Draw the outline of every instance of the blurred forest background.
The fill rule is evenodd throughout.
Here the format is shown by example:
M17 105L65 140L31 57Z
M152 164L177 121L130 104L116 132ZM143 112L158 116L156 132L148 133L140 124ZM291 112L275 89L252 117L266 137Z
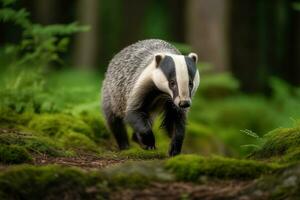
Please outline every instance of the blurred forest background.
M256 1L212 0L208 2L203 0L190 0L186 1L176 0L150 0L146 1L130 0L123 1L117 0L79 0L70 2L65 0L19 0L16 7L20 8L25 7L31 15L32 21L43 25L69 23L75 21L90 27L90 31L84 33L76 34L71 40L71 51L64 55L64 61L75 67L99 69L103 71L114 54L124 47L137 41L147 38L158 38L184 45L186 51L192 50L199 54L200 61L210 63L213 72L222 72L231 71L241 82L243 91L252 92L264 91L267 87L268 77L275 75L294 85L300 85L300 37L300 24L299 1L295 0ZM20 27L7 23L1 23L0 42L2 47L7 43L20 41L22 35Z
M80 148L79 142L83 141L81 132L69 122L75 120L92 125L92 131L84 135L88 147L94 150L96 145L103 144L108 136L105 132L99 106L101 82L110 59L124 47L137 41L149 38L158 38L169 41L186 54L192 51L198 54L200 62L198 66L201 72L201 83L190 112L187 139L184 151L205 154L221 154L241 156L258 147L262 142L263 135L276 127L287 126L298 122L300 113L300 0L246 0L242 1L234 0L114 0L80 0L74 1L60 0L3 0L0 10L1 25L0 30L1 100L1 126L20 126L47 133L47 137L58 139L65 148ZM69 138L77 138L79 143L69 144ZM161 144L167 146L169 140L161 139Z

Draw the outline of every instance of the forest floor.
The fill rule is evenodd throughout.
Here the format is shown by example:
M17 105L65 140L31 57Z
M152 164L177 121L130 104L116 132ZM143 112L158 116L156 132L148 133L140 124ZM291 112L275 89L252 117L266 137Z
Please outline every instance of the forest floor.
M54 156L44 153L30 152L31 159L20 163L3 163L5 156L0 148L0 157L2 161L0 165L0 197L4 199L10 198L15 199L22 198L26 199L37 198L50 192L52 194L45 199L57 198L66 199L147 199L151 200L158 199L236 199L244 200L253 199L282 199L286 197L293 200L299 194L300 170L300 164L283 165L277 162L268 162L220 157L207 158L196 155L183 155L172 158L162 157L160 153L155 151L135 150L124 154L117 152L106 151L101 154L83 150L77 150L75 155ZM29 138L26 132L14 129L0 128L0 143L9 143L13 141L13 136L17 137L19 144L23 144L23 138ZM15 152L8 154L9 149L5 152L17 161L20 159ZM28 191L28 184L32 184L36 190ZM298 138L298 126L295 130Z
M286 115L279 114L275 103L271 104L258 97L245 97L231 91L229 97L210 100L199 97L194 102L186 132L182 155L169 158L167 154L170 140L160 127L159 121L153 125L157 146L156 150L144 150L132 142L130 149L118 152L114 139L106 128L104 119L99 110L99 86L90 88L98 83L98 78L93 79L88 76L83 80L79 81L83 74L68 73L59 79L56 75L50 85L44 89L33 91L33 86L23 89L1 90L0 107L0 199L154 199L238 199L242 200L255 199L300 199L300 120L293 119L294 125L289 128L277 128L280 120L286 121L291 110L300 110L295 108L299 103L298 99L289 104L281 103L279 105L290 105L286 111ZM244 145L250 147L247 151L240 146ZM214 89L208 88L207 91L217 91L214 84Z
M204 184L197 184L190 182L177 181L171 182L165 182L153 181L143 188L119 188L109 195L109 199L120 199L124 200L135 199L147 200L162 199L170 200L177 199L230 199L238 196L239 192L250 186L254 182L251 180L211 180L213 181L208 181ZM44 154L32 154L32 161L29 165L39 166L58 165L66 167L74 167L79 168L86 172L91 171L96 171L105 168L115 167L129 161L142 162L143 159L122 158L114 157L115 158L102 157L82 151L77 153L77 155L72 157L55 157ZM0 164L0 170L4 172L14 166L9 164ZM97 193L102 191L98 191L97 187L89 187L86 192L89 193ZM249 199L251 197L243 196L237 199L242 199L244 200ZM7 132L10 130L4 129L0 129L0 133ZM65 196L64 199L73 199L73 196L69 197ZM14 134L19 132L14 130ZM20 131L19 134L23 134Z

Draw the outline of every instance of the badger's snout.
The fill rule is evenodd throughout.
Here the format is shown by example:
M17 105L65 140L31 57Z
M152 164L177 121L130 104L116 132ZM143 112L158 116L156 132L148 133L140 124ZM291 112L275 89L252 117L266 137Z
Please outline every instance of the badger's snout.
M184 100L179 102L179 107L183 108L187 108L191 106L191 100Z

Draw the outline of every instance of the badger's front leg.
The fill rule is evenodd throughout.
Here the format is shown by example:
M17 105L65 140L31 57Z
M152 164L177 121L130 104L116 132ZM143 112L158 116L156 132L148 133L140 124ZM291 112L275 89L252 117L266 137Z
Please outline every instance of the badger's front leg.
M131 111L127 113L126 117L126 121L130 124L134 131L133 139L137 142L145 149L155 149L155 139L153 134L151 125L151 121L147 113L140 111Z
M185 134L186 116L186 110L180 109L178 109L172 106L166 106L165 114L162 126L165 128L169 136L172 138L169 151L169 156L174 156L180 154Z

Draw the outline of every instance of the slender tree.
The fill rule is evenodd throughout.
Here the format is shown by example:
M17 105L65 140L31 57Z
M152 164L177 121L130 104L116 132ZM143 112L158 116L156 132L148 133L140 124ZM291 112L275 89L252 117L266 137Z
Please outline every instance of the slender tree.
M228 54L229 52L227 31L228 27L228 18L229 0L187 0L186 11L186 40L199 55L199 60L212 63L215 69L215 71L219 72L224 71L228 69Z
M97 57L99 54L99 49L100 43L99 39L101 38L99 34L100 16L100 0L78 0L77 5L77 18L80 23L86 25L90 25L90 31L78 34L75 40L74 59L74 65L81 68L90 68L94 67L97 63Z

